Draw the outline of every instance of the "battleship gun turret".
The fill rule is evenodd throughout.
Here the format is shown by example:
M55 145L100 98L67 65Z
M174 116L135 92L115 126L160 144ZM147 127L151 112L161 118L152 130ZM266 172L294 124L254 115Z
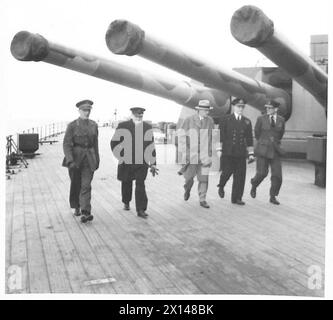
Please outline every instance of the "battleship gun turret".
M229 96L227 93L185 81L180 81L166 78L123 65L119 63L66 47L49 41L39 34L35 34L25 31L21 31L16 34L11 43L11 53L17 60L24 61L42 61L79 72L128 87L171 100L179 104L193 109L201 99L208 99L213 107L212 116L216 118L229 111Z
M109 49L114 53L132 56L137 55L150 60L180 73L198 81L205 85L228 93L231 95L241 97L247 100L253 107L262 111L266 100L269 98L275 98L280 104L280 114L288 119L291 113L291 100L289 94L285 91L279 88L274 87L266 83L258 81L232 70L223 69L184 53L156 39L149 35L138 26L126 20L115 20L110 25L106 33L106 43Z
M275 27L273 22L258 8L254 6L247 5L240 8L233 15L231 21L231 32L235 39L243 44L257 49L268 58L287 73L306 90L311 93L320 104L327 110L327 96L328 76L315 62L298 50L291 44L284 37Z

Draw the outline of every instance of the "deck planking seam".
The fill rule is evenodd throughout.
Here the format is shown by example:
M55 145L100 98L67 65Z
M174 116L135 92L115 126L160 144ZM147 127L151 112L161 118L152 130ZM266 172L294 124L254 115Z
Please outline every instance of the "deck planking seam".
M96 225L96 221L94 221L94 223L90 226L93 228L95 228L95 232L97 230L94 226ZM65 184L64 180L61 182ZM104 238L102 237L100 236L100 238ZM100 227L102 226L100 225L99 225Z
M151 280L152 275L150 271L153 266L152 262L148 260L142 252L142 248L139 246L137 246L135 240L128 233L123 226L117 226L116 230L122 229L124 234L127 237L121 241L117 240L121 250L125 252L128 259L136 268L134 268L140 270L146 279ZM103 220L103 225L108 229L110 233L115 233L115 231L110 229L116 224L112 222L114 221L114 217L108 214L103 216L98 214L98 217ZM154 286L157 294L162 286L158 285L159 279L157 279L157 283ZM103 206L104 212L108 212L108 210ZM101 207L101 203L96 206ZM112 221L109 223L104 223L107 221ZM154 283L154 280L149 282ZM119 240L119 237L115 238Z
M128 214L128 212L125 212L123 211L119 214L122 215L126 218L126 217ZM172 285L175 286L177 285L175 283L171 281ZM131 240L137 242L137 239L133 239ZM140 219L139 221L137 220L136 220L137 223L140 223ZM159 269L160 269L159 266L155 266ZM117 210L117 214L119 211L120 210ZM125 218L121 219L124 220L124 219ZM128 235L131 236L131 234ZM163 274L165 273L163 272L162 272ZM138 219L137 217L136 219ZM141 247L140 245L139 247ZM153 263L154 265L154 262Z
M52 216L52 208L50 200L46 192L42 188L42 181L44 181L44 176L40 170L39 173L34 177L35 181L39 188L39 194L37 191L34 195L35 202L36 206L36 212L39 213L39 218L41 223L43 227L48 229L50 232L46 232L46 236L50 233L52 233L53 242L56 246L50 246L47 250L49 258L46 258L47 262L49 259L49 265L50 273L55 275L56 280L54 281L55 283L51 285L51 292L58 293L65 293L74 292L68 271L65 264L64 253L61 249L56 232L58 227L53 223L51 216ZM40 159L36 159L35 165L37 169L41 164ZM60 283L67 283L67 285L59 285L58 277L61 279ZM53 255L58 256L53 262ZM61 276L62 272L65 277ZM50 281L52 284L52 276ZM40 219L42 216L45 219ZM46 216L42 215L43 212ZM52 254L48 253L52 251ZM39 203L41 202L43 206Z
M38 292L47 293L51 291L51 286L48 268L46 260L45 253L41 236L38 218L36 212L35 205L33 201L33 193L29 184L29 178L27 178L27 172L26 170L22 176L24 184L29 186L28 190L24 194L24 199L25 207L24 214L27 224L26 223L27 239L28 247L30 253L29 266L34 266L29 269L30 273L30 277L39 279L39 277L42 277L41 281L39 281L41 287L34 287L34 285L30 285L30 289L37 293ZM35 272L36 266L41 268L38 273Z
M22 175L20 175L15 177L16 184L15 182L13 189L14 194L13 201L15 201L13 204L13 214L12 237L12 242L10 255L11 259L11 266L18 266L22 272L22 280L21 285L23 287L16 290L12 293L23 293L28 291L30 287L29 267L28 260L28 254L27 239L25 223L25 217L23 211L23 193L24 191L23 186L22 179Z
M55 183L55 190L57 190L57 196L59 197L59 201L55 201L55 194L50 190L54 200L54 203L57 204L59 216L71 240L83 266L87 276L86 281L99 279L103 279L107 277L96 256L82 229L80 222L76 221L75 217L72 216L70 212L69 206L65 206L65 204L68 200L66 202L62 193L63 190ZM113 291L109 282L108 284L98 285L93 285L93 290L97 293L108 293ZM51 182L46 172L45 177L49 181L49 185L51 185ZM65 221L67 217L68 221Z
M242 219L246 218L248 222L249 223L250 223L255 226L255 225L252 220L249 220L249 215L247 214L243 214L242 217ZM281 225L281 226L285 226L285 224L283 224L277 221L274 220L270 222L275 222ZM238 210L243 210L243 213L246 213L246 209L244 208L238 208ZM262 230L259 229L258 232L259 235ZM231 212L227 212L229 213L234 215L235 214ZM211 211L217 210L213 208L212 208L213 210ZM248 232L250 231L247 230L243 230ZM240 221L238 220L237 222L239 223ZM252 230L250 227L249 229L252 231ZM163 191L167 191L169 190L165 190ZM265 210L267 209L263 209L261 210ZM279 219L281 217L280 215ZM310 252L313 253L313 251ZM303 242L302 243L303 245Z
M154 239L154 237L150 237L153 239ZM165 235L165 232L162 233ZM165 231L164 229L163 231Z
M214 235L215 237L215 239L221 238L219 234ZM251 277L248 276L248 282L249 280L252 284L253 282L252 280ZM188 221L192 221L191 220L193 221L193 217L190 218L192 219ZM196 229L194 228L193 228L194 230ZM236 270L238 269L236 268L235 268ZM206 209L201 209L204 210ZM195 242L194 245L196 244ZM208 226L207 228L209 228Z

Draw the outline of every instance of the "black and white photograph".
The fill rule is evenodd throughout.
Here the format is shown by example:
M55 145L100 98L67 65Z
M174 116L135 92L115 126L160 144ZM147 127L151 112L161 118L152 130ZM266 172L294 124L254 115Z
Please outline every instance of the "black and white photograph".
M81 299L103 295L107 299L234 299L326 299L333 296L329 267L332 267L332 229L329 168L330 150L328 141L329 105L328 69L330 17L328 0L306 1L236 0L232 1L74 0L43 1L3 0L1 4L1 83L2 103L1 130L6 172L1 181L1 262L2 295L7 299L21 299L35 293L52 300L63 296ZM130 309L123 309L124 314L132 314Z

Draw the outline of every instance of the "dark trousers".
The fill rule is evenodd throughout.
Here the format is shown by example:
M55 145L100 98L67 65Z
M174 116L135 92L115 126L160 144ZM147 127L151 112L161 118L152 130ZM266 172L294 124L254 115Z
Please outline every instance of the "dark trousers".
M81 162L80 168L74 169L69 169L69 174L71 182L70 185L70 191L69 200L71 208L80 208L85 211L91 212L91 182L93 178L94 172L90 168L87 158L86 158Z
M282 183L282 169L281 162L280 158L269 159L267 158L261 157L257 157L256 166L256 175L251 179L251 183L254 187L258 187L261 182L263 181L268 174L269 165L271 169L271 181L270 196L277 196L279 193Z
M145 181L148 171L148 167L144 165L131 165L129 175L129 179L125 181L122 181L121 186L122 198L122 202L127 204L132 200L132 196L133 180L135 180L135 198L136 210L147 210L148 199L145 188Z
M231 198L232 202L235 202L237 200L241 200L244 192L245 179L246 175L246 158L244 157L222 156L222 172L220 177L219 188L224 188L231 175L233 175L232 193Z

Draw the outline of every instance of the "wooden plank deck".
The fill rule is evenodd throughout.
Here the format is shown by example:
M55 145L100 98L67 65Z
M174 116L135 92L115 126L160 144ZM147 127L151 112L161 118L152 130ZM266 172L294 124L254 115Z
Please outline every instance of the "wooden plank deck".
M211 175L207 200L211 206L209 210L199 207L196 184L188 202L183 201L183 178L177 175L178 166L172 163L174 158L174 146L157 145L160 174L154 178L149 175L146 184L149 201L148 208L149 217L146 221L136 216L134 202L131 203L131 212L123 211L120 196L120 182L116 180L116 163L110 151L109 143L112 133L111 128L100 128L101 167L94 176L92 203L94 218L93 223L84 225L75 217L71 215L68 203L69 180L67 170L60 165L63 157L61 138L59 143L40 146L39 155L29 161L29 168L15 174L6 183L6 247L7 293L97 293L120 294L255 294L317 296L324 296L325 206L325 190L313 185L314 170L311 164L304 161L287 161L283 162L284 180L279 198L281 206L273 206L268 201L269 178L258 189L257 199L249 197L249 181L254 173L254 165L249 165L244 198L246 204L243 208L230 203L231 180L226 188L226 198L220 199L217 194L218 173ZM320 272L315 283L311 277L313 271ZM169 160L167 164L160 164L165 159ZM102 283L104 278L112 280Z

